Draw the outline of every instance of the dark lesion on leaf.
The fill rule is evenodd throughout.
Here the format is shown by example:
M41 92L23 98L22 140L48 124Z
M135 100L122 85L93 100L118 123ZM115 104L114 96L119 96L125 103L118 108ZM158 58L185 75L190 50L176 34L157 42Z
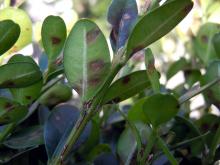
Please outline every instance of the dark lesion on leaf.
M123 78L122 81L122 82L124 85L129 83L131 79L129 78L131 77L127 76Z
M99 29L100 28L95 28L87 32L86 36L86 40L87 44L93 43L95 40L96 42L96 40L100 34L101 33Z
M61 41L62 40L58 37L54 36L52 36L51 39L53 45L56 45L60 43Z
M132 49L132 52L129 56L131 57L132 56L139 51L145 48L145 46L141 45L138 46Z
M190 12L193 6L193 3L192 3L188 5L184 8L184 14L186 14Z
M89 77L88 84L92 86L97 86L97 84L99 84L101 80L100 77L94 76L90 78Z
M14 107L14 105L8 102L7 102L4 107L5 109L10 110Z
M1 86L14 87L16 85L13 81L9 80L8 80L4 82L3 82Z
M24 97L28 100L31 100L33 98L30 96L26 96Z
M208 43L209 38L207 37L209 36L203 35L201 37L201 41L204 43Z
M94 72L95 72L99 71L103 69L105 65L105 62L101 59L96 59L98 60L91 61L89 64L89 68Z

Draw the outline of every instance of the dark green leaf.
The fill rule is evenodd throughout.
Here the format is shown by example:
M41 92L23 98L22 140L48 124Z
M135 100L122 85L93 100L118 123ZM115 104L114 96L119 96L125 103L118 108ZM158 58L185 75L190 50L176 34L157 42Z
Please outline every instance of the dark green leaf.
M33 84L41 80L42 79L42 75L38 67L37 68L34 64L25 62L16 62L18 63L13 63L7 64L0 66L0 88L16 88L25 87Z
M104 36L98 27L95 23L91 21L86 19L82 19L76 23L71 32L66 42L64 50L64 67L66 76L69 82L76 90L82 97L83 100L88 100L95 96L97 92L101 87L105 80L109 70L110 70L110 56L108 46Z
M141 70L143 71L137 71L121 78L115 81L110 87L105 97L104 98L104 103L117 103L127 99L136 94L137 94L145 89L150 87L150 82L147 75L146 70Z
M95 157L96 157L101 154L104 153L110 153L111 151L111 149L108 144L99 144L97 145L92 149L88 155L88 158L87 159L91 161L95 159Z
M40 95L41 89L43 85L43 79L42 79L36 83L33 84L29 86L22 88L14 88L10 89L11 92L15 100L21 104L25 105L29 104L36 99ZM28 62L33 64L37 66L37 65L34 60L31 57L27 56L19 55L15 55L7 62L9 63L24 62Z
M75 124L80 114L79 110L75 107L70 105L65 105L65 104L58 106L53 110L46 123L45 122L44 133L44 137L47 153L50 160L51 157L54 153L55 149L59 150L60 149L64 147L62 146L57 146L64 142L69 134L70 131ZM87 139L90 132L90 126L92 125L87 125L87 126L84 131L81 135L74 147L75 148L79 147L79 145L83 143Z
M193 4L191 0L174 0L161 6L143 16L138 22L134 28L128 40L127 49L127 58L130 58L133 54L142 49L148 46L172 30L189 12L192 8Z
M19 105L19 104L15 102L5 98L1 97L0 98L0 125L4 124L8 124L14 122L16 122L20 120L24 117L26 116L27 112L28 112L27 107Z
M8 139L4 142L4 145L10 148L15 149L23 149L31 147L38 146L44 143L43 136L43 128L40 126L34 126L32 127L26 128L19 132L14 134Z
M112 46L115 51L115 49L117 50L125 45L126 42L129 36L131 30L136 20L138 15L138 11L137 7L136 0L113 0L109 8L108 13L108 22L112 25L112 29L110 37Z
M162 124L167 122L173 118L177 113L179 108L178 107L178 101L174 96L166 94L157 94L152 96L151 96L145 100L144 104L143 105L143 110L146 116L146 117L150 123L151 124L155 127L157 127Z
M3 54L13 46L17 40L20 34L20 29L19 25L10 20L3 20L5 21L0 21L0 55L2 55Z
M57 59L55 58L58 56L62 49L63 48L67 33L66 26L62 18L58 16L48 16L44 21L42 27L41 33L42 41L45 51L49 58L49 62L51 60Z

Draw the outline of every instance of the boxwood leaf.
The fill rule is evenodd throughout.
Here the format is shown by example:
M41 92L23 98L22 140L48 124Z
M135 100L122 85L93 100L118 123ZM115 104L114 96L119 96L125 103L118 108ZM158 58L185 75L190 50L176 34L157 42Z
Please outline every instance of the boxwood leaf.
M27 113L28 112L27 107L23 106L22 106L19 104L13 101L3 97L0 97L0 125L12 123L12 122L16 122L22 119Z
M9 19L13 21L19 25L20 27L20 35L17 41L11 49L7 52L5 53L11 53L19 51L21 49L27 45L32 41L32 23L30 18L27 13L23 10L18 8L8 7L1 10L0 11L0 21L3 20L7 20Z
M41 80L29 86L22 88L11 88L10 90L15 100L21 104L24 105L30 104L33 101L39 96L43 85L43 79L41 79ZM37 67L38 67L34 60L30 57L28 56L18 55L20 54L12 56L8 62L9 63L23 62L27 62L31 63Z
M108 22L112 25L112 29L110 37L111 43L114 50L116 50L124 46L127 40L131 30L133 26L136 21L138 15L138 11L137 7L136 0L113 0L109 8L108 13Z
M4 143L4 145L10 148L15 149L23 149L31 147L38 146L44 144L43 135L43 127L41 126L33 126L24 129L19 132L15 133L7 139Z
M40 98L39 102L44 105L49 106L57 105L58 104L69 100L72 96L72 91L70 87L66 85L60 83L58 84L57 84L52 87L45 92Z
M216 33L218 34L215 34L213 38L213 42L216 53L218 56L219 58L220 56L220 33ZM220 32L220 29L219 30Z
M5 21L0 21L0 55L2 55L3 54L13 46L17 40L20 34L20 29L19 25L10 20L3 20Z
M151 87L150 82L147 75L146 70L141 70L143 71L137 71L132 73L117 80L110 86L108 91L104 98L103 102L106 103L117 103L127 99L136 94L137 94L145 89Z
M33 64L28 62L18 62L16 63L11 63L0 66L0 88L16 88L25 87L35 83L41 80L42 79L42 75L38 67L35 67L37 66Z
M59 105L55 107L45 124L44 131L44 137L46 149L49 159L50 159L52 155L53 155L56 148L59 150L60 149L59 147L63 148L63 146L58 146L58 144L64 142L68 136L69 132L75 124L80 114L80 112L76 107L66 104L62 104L64 105ZM76 148L86 140L89 135L91 126L91 122L90 124L88 124L78 140L74 147L75 148Z
M201 27L198 32L194 42L194 46L196 53L196 54L202 61L203 62L207 65L212 61L216 59L220 58L220 54L217 54L214 48L214 46L212 42L215 34L220 31L220 26L219 24L211 23L207 23L202 26Z
M44 21L42 26L41 33L42 41L45 51L49 58L49 60L54 60L58 56L62 49L63 48L66 37L67 32L65 23L61 17L57 16L48 16Z
M82 19L77 22L71 31L65 45L64 52L64 68L66 76L69 82L76 90L81 96L83 100L88 100L92 98L97 92L104 82L105 79L110 68L110 56L108 47L107 43L103 34L95 23L91 21L86 19Z
M145 101L143 105L143 110L146 116L146 117L150 123L151 124L155 127L157 127L162 124L170 120L177 114L178 110L178 101L174 96L167 94L156 94L152 96L151 96L147 99Z
M127 49L127 58L130 58L133 54L142 49L148 46L172 30L189 12L192 8L193 4L191 0L173 0L153 10L142 17L135 26L128 40Z

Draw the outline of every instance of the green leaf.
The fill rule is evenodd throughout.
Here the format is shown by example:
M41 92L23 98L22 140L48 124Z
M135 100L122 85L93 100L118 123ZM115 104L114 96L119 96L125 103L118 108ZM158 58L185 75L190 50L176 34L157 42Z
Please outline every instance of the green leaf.
M148 119L147 119L143 110L143 105L146 100L149 97L144 97L146 98L142 98L140 99L135 103L134 104L130 110L129 110L128 114L128 118L130 121L137 122L149 123Z
M150 82L147 75L146 70L141 70L143 71L137 71L132 73L117 80L109 87L108 91L103 100L104 103L117 103L127 99L139 93L145 89L151 87Z
M42 79L36 83L33 84L29 86L22 88L11 88L10 90L15 100L21 104L24 105L30 104L33 101L39 96L43 85L43 79ZM31 57L27 56L20 55L18 54L19 55L15 55L7 62L9 63L24 62L28 62L33 64L37 67L38 67L34 60Z
M68 101L72 96L72 92L70 87L66 85L60 83L58 84L57 84L52 87L45 92L40 98L39 102L44 105L51 106L56 105L60 103Z
M215 34L213 38L213 42L216 53L218 56L219 58L220 56L220 33L216 33L218 34ZM219 30L220 32L220 29Z
M57 16L48 16L44 21L42 26L41 33L42 41L45 51L49 58L49 61L54 60L55 60L57 56L58 56L62 49L63 48L67 33L66 27L65 23L61 17Z
M88 158L87 159L91 161L93 160L99 155L103 153L110 153L111 151L111 149L109 145L107 144L99 144L97 145L92 149L88 155Z
M70 33L65 45L64 52L64 68L66 76L69 82L76 90L81 96L83 101L88 100L93 98L96 94L103 84L105 80L110 69L110 56L108 47L107 43L103 34L95 23L91 21L86 19L81 19L83 20L78 21L73 28Z
M42 79L42 75L38 67L35 65L31 63L25 62L19 62L15 63L11 63L0 66L0 88L16 88L25 87L33 84L41 80Z
M127 49L127 55L126 53L127 58L130 58L133 54L142 49L148 46L152 43L154 42L165 35L173 29L189 12L192 8L193 4L191 0L174 0L161 6L143 16L138 22L134 28L128 40Z
M17 40L20 34L20 29L19 25L10 20L6 20L4 21L0 21L0 55L2 55L3 54L13 46Z
M157 70L156 70L155 66L154 62L155 63L154 57L152 52L151 49L148 48L145 52L145 63L147 70L147 74L151 83L151 85L155 93L161 92L160 91L160 83L159 78L160 80L160 75L159 75Z
M220 77L220 60L216 60L212 62L211 62L207 68L207 71L203 78L202 77L201 84L204 85L209 84L209 83L214 81L215 79ZM219 103L218 103L220 96L220 87L218 83L217 83L210 88L210 89L205 92L205 95L209 101L217 106L219 106Z
M167 94L156 94L152 96L151 96L145 100L145 101L143 105L143 110L146 116L146 117L154 127L158 127L160 125L169 121L170 120L177 114L178 110L178 101L174 96Z
M44 143L43 136L43 128L40 126L33 126L24 129L17 133L15 133L7 139L4 143L4 145L10 148L15 149L24 149L26 148L38 146L43 144Z
M20 120L24 117L25 117L28 112L27 107L23 106L22 106L19 104L11 100L1 97L0 98L0 125L5 124L10 124L8 123L16 122Z
M212 41L215 34L220 31L220 26L219 24L211 23L206 23L199 29L198 33L194 42L194 46L196 53L196 54L202 61L206 65L207 65L212 61L216 59L220 58L220 54L217 54L214 48Z
M20 27L20 35L17 41L11 49L7 52L6 53L10 54L14 52L16 52L20 50L30 43L32 40L32 23L30 18L27 13L23 10L18 8L8 7L1 10L0 11L0 21L5 20L11 20L18 24Z
M180 58L180 59L172 64L171 65L168 69L167 74L167 79L169 80L171 78L177 73L182 70L184 70L188 68L188 64L185 58Z

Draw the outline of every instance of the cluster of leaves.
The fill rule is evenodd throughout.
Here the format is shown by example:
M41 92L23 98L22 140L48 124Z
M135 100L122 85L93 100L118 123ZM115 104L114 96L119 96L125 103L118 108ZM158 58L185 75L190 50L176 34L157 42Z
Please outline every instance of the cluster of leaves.
M113 0L108 11L108 21L111 25L110 41L114 54L113 60L111 62L109 47L105 37L96 23L88 19L82 19L76 22L68 36L64 21L59 16L49 16L44 20L41 31L41 41L44 51L39 58L39 66L31 57L18 54L11 56L7 63L0 66L0 163L27 164L85 164L164 164L168 163L175 164L189 164L193 162L197 164L211 164L219 159L219 150L218 145L220 137L219 117L209 113L210 106L214 105L219 108L219 96L220 90L217 84L220 80L219 76L220 58L220 25L212 23L203 25L196 36L191 37L192 52L196 55L191 57L194 63L184 58L172 64L165 74L168 80L179 71L183 70L186 81L175 89L171 90L160 84L160 73L156 70L153 52L147 47L168 33L189 13L193 6L192 0L168 0L160 6L159 1L153 1L148 7L147 13L142 16L138 15L137 4L135 0ZM0 11L0 54L6 57L14 49L18 50L28 44L29 40L26 36L32 31L29 26L30 20L21 9L8 7ZM206 101L205 107L202 107L203 115L200 120L194 121L189 118L190 110L189 99L202 92ZM130 58L140 51L145 54L145 70L133 71L133 67L125 70ZM133 103L123 107L119 103L130 98ZM190 88L198 81L204 86L200 88ZM17 21L17 16L24 17L24 24ZM76 100L72 95L72 88L78 93ZM124 76L118 77L120 70L124 71ZM201 69L205 69L205 74L201 74Z

